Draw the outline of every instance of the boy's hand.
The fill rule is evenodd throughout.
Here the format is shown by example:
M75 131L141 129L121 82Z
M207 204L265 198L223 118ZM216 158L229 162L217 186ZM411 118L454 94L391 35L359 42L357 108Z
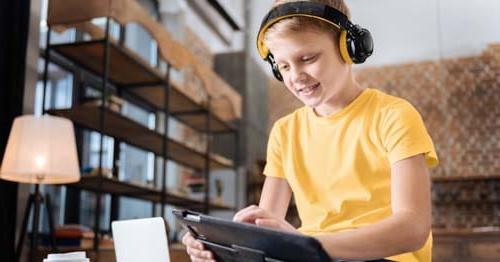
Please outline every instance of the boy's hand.
M196 262L215 262L214 257L212 252L205 250L202 243L198 241L192 236L190 232L187 232L184 236L183 235L182 242L187 248L187 252L190 257L191 261Z
M250 223L254 224L258 226L266 227L289 232L298 233L298 232L293 226L283 219L279 218L275 216L271 213L266 210L259 207L255 205L251 205L237 212L233 218L233 221Z

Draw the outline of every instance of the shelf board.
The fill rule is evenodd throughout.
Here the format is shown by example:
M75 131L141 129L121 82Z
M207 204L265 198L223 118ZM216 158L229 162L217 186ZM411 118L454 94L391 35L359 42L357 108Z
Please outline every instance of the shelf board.
M203 107L192 99L182 93L178 84L171 82L172 87L170 94L170 99L169 112L173 113L180 112L189 112L203 109ZM151 104L157 108L163 110L164 108L165 86L161 85L153 85L149 86L141 86L126 88L129 92L141 98L145 101Z
M100 107L92 106L77 106L70 109L53 110L49 110L48 113L70 119L76 124L105 134L132 145L154 153L158 155L163 155L163 135L156 132L120 114L109 109L104 110L105 115L104 130L100 130ZM194 168L198 170L204 170L205 166L205 154L190 148L169 138L167 141L168 146L167 158L179 163L185 166ZM226 158L214 154L210 154L210 169L232 168L232 161Z
M199 114L191 114L189 115L180 115L176 116L180 121L193 128L196 130L203 132L208 132L208 131L217 133L230 131L234 131L235 127L225 122L216 116L212 114L211 116L209 129L206 128L206 123L207 119L205 115Z
M454 176L438 177L434 177L432 178L432 182L448 182L475 181L494 180L500 180L500 175L492 175L488 176L480 175L477 175L473 176Z
M165 78L160 71L150 65L132 51L126 48L120 46L113 42L109 42L109 80L118 87L126 89L146 102L154 106L160 110L164 109L165 85ZM94 40L88 41L50 45L52 50L68 59L83 68L97 75L104 75L104 65L103 61L104 57L105 44L105 40ZM206 119L205 115L199 112L207 108L196 102L181 91L182 88L176 83L171 82L171 86L169 110L176 119L195 129L203 132L207 132L205 125ZM211 119L210 132L226 132L236 130L233 126L211 113ZM195 114L189 114L189 112L198 112Z
M79 182L66 185L68 186L99 193L106 193L135 198L161 203L161 190L155 188L139 185L133 183L121 181L115 178L109 178L98 176L82 176ZM172 205L186 208L194 210L202 210L204 203L203 201L180 196L176 194L167 193L165 199L166 203ZM232 210L232 207L225 205L211 203L209 208L220 210Z
M181 88L176 83L172 83L172 86L170 94L169 109L170 114L181 122L194 129L203 132L224 132L233 131L237 130L234 126L224 121L214 114L210 112L210 126L209 131L206 127L206 108L180 92ZM151 104L160 110L164 110L165 87L157 85L155 86L145 86L129 88L127 89L133 94L145 101Z
M468 199L470 200L464 199L456 199L454 200L445 200L447 201L434 200L433 203L434 204L438 206L455 205L460 205L458 204L467 205L496 205L500 204L500 200L496 199L480 199L482 200L476 199Z
M469 228L432 228L432 231L433 235L444 236L463 236L461 237L470 236L500 236L500 227L496 226L487 226L489 227Z
M128 49L119 47L116 43L109 42L109 80L118 85L150 84L163 82L163 78L159 71L148 65L145 61ZM102 38L101 40L86 41L51 45L50 48L85 69L99 75L103 75L104 71L104 61L105 42Z

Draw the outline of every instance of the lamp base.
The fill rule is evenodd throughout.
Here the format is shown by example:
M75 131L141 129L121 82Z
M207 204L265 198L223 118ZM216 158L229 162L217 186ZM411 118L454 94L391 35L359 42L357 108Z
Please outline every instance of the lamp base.
M34 258L34 253L36 250L38 242L38 230L40 211L40 206L43 201L45 204L47 211L49 223L49 231L51 242L52 251L57 253L57 248L55 243L54 226L52 214L52 208L50 200L49 195L45 196L45 201L43 196L39 190L39 184L35 184L35 192L31 193L28 199L24 213L21 231L18 244L16 250L16 261L20 261L21 256L25 237L27 232L27 226L32 207L34 210L32 224L32 235L30 241L30 248L29 259L28 261L32 262Z

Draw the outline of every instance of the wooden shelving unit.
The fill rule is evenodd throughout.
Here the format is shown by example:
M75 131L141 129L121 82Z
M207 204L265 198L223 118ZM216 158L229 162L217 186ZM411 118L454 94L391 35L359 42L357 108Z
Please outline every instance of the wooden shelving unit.
M68 186L96 193L94 252L98 250L98 237L101 230L100 222L101 200L102 194L109 194L115 197L123 196L150 201L155 204L161 204L161 216L165 217L165 204L207 213L211 210L233 210L237 207L212 202L210 198L210 171L217 169L234 169L237 176L238 129L231 123L222 119L211 110L210 97L204 102L197 102L184 91L182 86L172 81L170 71L188 65L196 68L198 62L194 56L171 38L161 25L154 20L134 0L112 0L108 1L92 0L84 1L50 0L48 11L48 31L46 45L44 52L45 61L44 70L44 99L48 77L48 65L53 57L57 57L71 64L100 82L100 86L93 86L101 92L100 106L74 104L71 108L43 110L47 113L72 120L77 127L100 132L100 155L102 152L104 135L114 138L115 143L125 143L155 154L163 159L162 173L155 175L156 186L141 185L117 179L116 171L111 178L100 174L83 176L79 182ZM211 152L210 139L208 141L205 150L195 149L171 138L168 133L168 121L163 121L162 126L156 126L154 130L147 127L108 107L108 98L111 94L124 97L133 97L135 101L139 101L157 115L164 114L164 119L173 118L210 138L215 134L233 134L235 138L234 160ZM167 159L204 175L205 183L203 199L195 199L168 189L166 183L167 171L166 166ZM149 32L158 45L158 55L167 65L166 71L151 65L124 45L125 25L131 22L137 23ZM51 30L62 30L75 28L91 35L91 40L51 44ZM210 83L214 73L204 68L196 71L200 79L205 79L204 83ZM120 30L120 39L112 39L110 35L110 25L112 20L118 23ZM93 18L104 17L106 22L104 30L91 24ZM102 156L96 170L102 170ZM166 130L162 134L155 130ZM76 14L74 10L82 11Z
M162 84L164 78L159 71L149 65L127 48L119 45L113 42L109 42L109 81L114 84L121 86L132 85L139 85ZM79 66L97 75L103 75L105 68L102 62L105 58L105 50L107 42L104 38L99 40L85 41L51 45L51 49L67 58Z

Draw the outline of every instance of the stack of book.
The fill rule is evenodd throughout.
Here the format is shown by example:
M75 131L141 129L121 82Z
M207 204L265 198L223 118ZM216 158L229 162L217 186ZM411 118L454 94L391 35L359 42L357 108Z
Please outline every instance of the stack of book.
M74 224L65 225L57 226L54 233L55 237L56 245L59 247L67 247L83 249L89 249L93 247L94 232L88 227L82 225ZM45 236L42 241L43 245L50 246L50 236Z

